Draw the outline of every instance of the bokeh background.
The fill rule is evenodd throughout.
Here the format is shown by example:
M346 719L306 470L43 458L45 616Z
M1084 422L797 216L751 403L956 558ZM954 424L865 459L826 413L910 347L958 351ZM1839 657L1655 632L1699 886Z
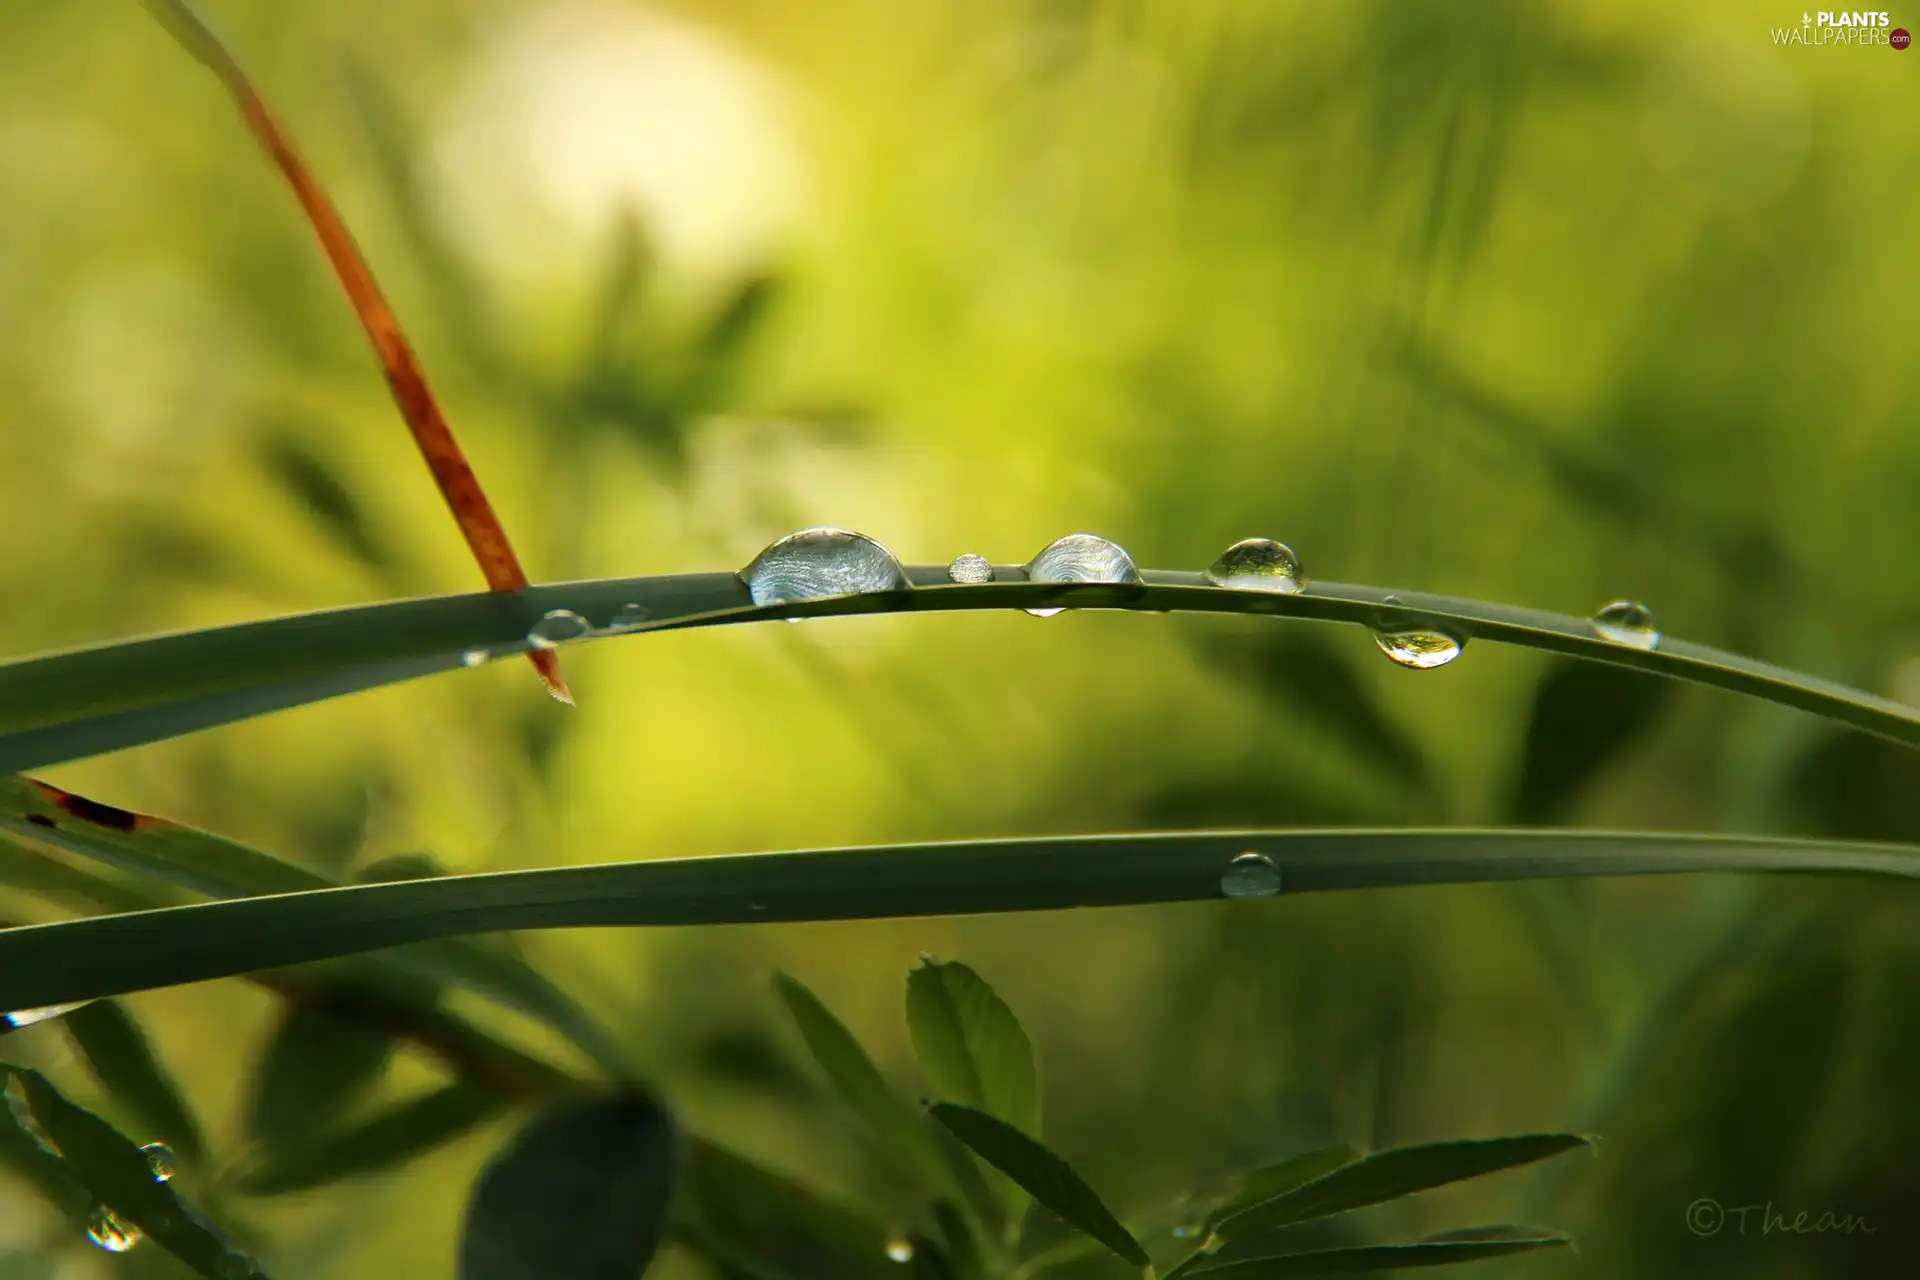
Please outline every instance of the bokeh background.
M1666 630L1920 703L1920 419L1912 231L1920 222L1920 52L1775 44L1802 16L1775 3L1272 4L1233 0L244 3L202 5L305 148L376 266L533 576L545 580L734 568L773 537L812 523L859 528L910 561L1021 560L1066 531L1105 533L1150 567L1200 567L1241 536L1285 539L1315 575L1584 613L1616 595L1646 600ZM526 952L618 1029L693 1128L820 1184L886 1206L881 1166L810 1071L768 988L776 966L814 985L911 1089L902 979L921 951L970 961L1023 1013L1041 1054L1050 1138L1118 1205L1149 1208L1231 1168L1342 1139L1367 1145L1572 1126L1606 1136L1599 1155L1436 1193L1374 1215L1406 1235L1474 1221L1533 1220L1576 1230L1581 1254L1482 1265L1483 1276L1887 1277L1920 1272L1919 901L1884 885L1712 877L1402 891L1012 918L524 936ZM1393 668L1360 630L1248 619L1017 614L850 619L664 634L568 652L578 710L559 708L512 662L59 769L51 779L104 800L202 825L339 874L403 852L474 870L882 841L1193 825L1520 822L1920 839L1920 772L1910 757L1782 710L1484 645L1432 673ZM306 226L213 81L127 0L8 1L0 24L0 649L12 653L385 598L479 585ZM300 1196L240 1201L282 1277L450 1275L461 1199L510 1116L391 1173ZM241 1157L250 1073L279 1013L267 993L233 981L131 999L227 1158ZM0 1179L0 1258L66 1280L175 1274L153 1248L114 1258L57 1233L23 1186ZM1696 1199L1864 1216L1871 1235L1697 1237L1685 1217ZM393 1098L431 1087L437 1068L403 1050L376 1089ZM47 1028L29 1050L109 1112ZM0 889L11 918L54 919L57 907ZM677 1254L658 1273L709 1274Z

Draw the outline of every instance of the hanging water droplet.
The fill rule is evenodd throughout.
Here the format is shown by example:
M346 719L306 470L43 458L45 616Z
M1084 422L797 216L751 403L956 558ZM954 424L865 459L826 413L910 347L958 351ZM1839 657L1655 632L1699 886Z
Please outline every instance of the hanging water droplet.
M1266 855L1253 851L1238 854L1229 864L1220 881L1221 891L1226 897L1236 899L1261 899L1275 896L1281 889L1281 875L1277 866Z
M1060 538L1041 551L1026 567L1029 580L1037 582L1136 584L1141 580L1133 560L1126 551L1111 541L1097 535L1077 533ZM1063 612L1065 607L1027 608L1028 613L1037 617L1050 617Z
M1641 603L1624 600L1615 600L1600 608L1589 621L1593 630L1602 638L1624 646L1645 650L1654 650L1663 639L1650 610Z
M16 1029L57 1018L83 1006L88 1001L81 1001L0 1013L0 1030Z
M142 1235L138 1229L121 1218L103 1204L96 1204L89 1217L87 1234L89 1239L100 1248L111 1253L125 1253L140 1243Z
M613 632L631 630L644 625L650 620L650 613L647 608L637 603L630 602L622 605L611 618L606 629Z
M951 581L964 584L975 584L991 582L993 575L992 563L985 557L975 553L965 553L951 562L948 571Z
M528 631L526 639L535 649L550 650L564 643L579 639L587 634L592 629L586 619L576 612L565 609L555 609L546 613Z
M1413 629L1401 631L1374 631L1374 637L1379 648L1393 661L1409 668L1425 670L1443 666L1458 658L1464 647L1464 642L1441 631L1429 629Z
M888 1241L885 1246L885 1253L888 1259L897 1263L907 1263L912 1261L915 1255L915 1248L911 1241L904 1238L896 1237Z
M481 647L464 650L460 656L461 663L464 667L473 668L482 665L489 661L491 654L487 648Z
M150 1171L157 1182L169 1182L175 1175L175 1158L173 1150L165 1143L155 1142L143 1146L139 1149L146 1158Z
M1240 541L1227 548L1203 576L1219 586L1235 589L1285 594L1299 593L1305 580L1298 556L1286 545L1269 539L1255 538Z
M754 604L764 606L838 596L902 590L910 585L898 559L877 541L862 534L835 528L813 528L790 534L767 546L739 575L747 586Z

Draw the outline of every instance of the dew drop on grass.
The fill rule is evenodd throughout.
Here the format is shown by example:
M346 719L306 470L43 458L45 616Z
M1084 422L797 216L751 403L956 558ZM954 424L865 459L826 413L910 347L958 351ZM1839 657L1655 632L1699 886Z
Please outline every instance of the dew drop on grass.
M650 619L650 614L647 608L637 603L630 602L622 605L614 614L607 626L608 631L617 632L635 629L647 623Z
M585 618L576 612L565 609L555 609L546 613L527 632L527 641L534 649L551 650L564 643L579 639L591 632L591 627Z
M953 560L947 569L952 582L964 584L977 584L990 582L993 577L992 565L984 556L974 553L966 553Z
M83 1006L87 1001L77 1002L25 1009L0 1014L0 1030L13 1030L57 1018Z
M1588 621L1594 632L1602 638L1624 646L1644 650L1655 650L1662 638L1651 612L1644 604L1625 600L1616 600L1600 608Z
M1041 551L1026 567L1029 581L1056 583L1097 583L1134 584L1142 581L1134 562L1126 551L1111 541L1093 534L1077 533L1060 538ZM1064 607L1028 608L1027 613L1037 617L1054 616L1064 611Z
M1255 538L1243 540L1232 545L1206 570L1204 576L1214 584L1232 589L1287 594L1299 593L1304 582L1301 564L1297 555L1287 545L1269 539Z
M1459 657L1464 647L1463 642L1438 630L1417 629L1405 631L1374 631L1374 637L1379 648L1395 663L1414 669L1426 670L1446 665Z
M164 1183L172 1180L175 1175L175 1158L173 1150L164 1143L156 1142L144 1145L140 1148L156 1181Z
M479 667L489 661L491 655L489 650L485 648L472 648L462 652L460 659L462 666L469 668Z
M103 1250L116 1254L128 1252L141 1242L142 1236L138 1229L124 1220L103 1204L96 1204L89 1217L87 1235L89 1240Z
M835 528L813 528L787 535L766 547L739 573L757 607L840 596L900 590L910 586L899 560L877 541L859 533Z
M885 1246L885 1253L888 1259L897 1263L909 1263L914 1259L915 1251L913 1244L909 1240L896 1237L888 1241Z
M1277 866L1266 855L1253 851L1238 854L1229 864L1220 881L1221 891L1228 898L1244 900L1261 899L1275 896L1281 889L1281 875Z

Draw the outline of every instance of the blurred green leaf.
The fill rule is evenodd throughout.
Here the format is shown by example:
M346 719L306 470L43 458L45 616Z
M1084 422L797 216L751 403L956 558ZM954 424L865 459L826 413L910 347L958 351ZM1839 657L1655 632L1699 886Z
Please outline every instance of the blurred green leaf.
M74 1225L85 1224L93 1199L56 1152L47 1150L33 1131L39 1126L22 1091L17 1097L14 1090L6 1088L13 1080L7 1073L17 1070L7 1063L0 1064L0 1151L0 1167L15 1173Z
M387 1169L408 1162L459 1137L501 1110L504 1102L496 1093L464 1080L386 1108L365 1119L323 1130L296 1146L271 1153L236 1179L236 1186L247 1193L264 1196L285 1194Z
M909 1104L892 1090L869 1055L840 1020L810 990L786 973L775 974L775 987L814 1058L844 1102L858 1115L885 1153L906 1172L930 1186L943 1186L948 1178L932 1136Z
M1362 1246L1289 1253L1240 1259L1217 1266L1201 1267L1186 1274L1194 1277L1218 1276L1222 1280L1284 1280L1288 1278L1446 1266L1572 1245L1570 1236L1525 1227L1478 1227L1452 1232L1410 1244Z
M1591 1146L1592 1138L1571 1134L1533 1134L1482 1140L1449 1141L1390 1149L1342 1166L1280 1195L1240 1208L1210 1225L1221 1238L1232 1240L1398 1198L1441 1185L1539 1161L1575 1148Z
M941 962L928 957L908 977L907 1016L916 1051L932 1085L942 1096L985 1111L1034 1136L1040 1131L1040 1098L1032 1045L1017 1018L993 988L971 968L958 962Z
M728 401L745 349L782 291L784 281L777 275L766 273L750 276L725 299L695 342L689 356L687 373L675 391L674 404L682 414L706 413Z
M1836 836L1920 843L1920 756L1863 735L1843 731L1820 737L1789 774L1787 790L1798 811L1815 831Z
M37 1071L12 1068L13 1075L21 1083L35 1117L60 1152L65 1165L94 1198L208 1280L239 1280L243 1277L263 1277L265 1273L206 1218L177 1197L169 1183L155 1179L147 1157L138 1146L100 1118L68 1101Z
M345 1113L384 1072L394 1048L393 1034L335 1012L334 1004L349 998L343 993L327 992L317 999L294 999L288 1003L253 1076L247 1127L252 1138L270 1147L284 1147L309 1141L336 1117Z
M664 1107L650 1095L630 1093L560 1102L540 1113L488 1164L475 1185L463 1227L458 1275L463 1280L634 1280L643 1273L665 1235L681 1163L679 1128Z
M1571 804L1601 771L1647 732L1673 694L1673 685L1630 671L1577 660L1559 660L1550 665L1534 696L1519 774L1515 782L1510 808L1514 821L1535 826L1563 820Z
M885 1255L890 1233L861 1214L710 1142L690 1139L674 1227L676 1235L713 1262L759 1280L794 1280L801 1277L830 1276L838 1280L894 1280L899 1266Z
M1238 1188L1231 1199L1214 1210L1207 1217L1205 1231L1212 1232L1220 1220L1242 1209L1280 1196L1362 1158L1362 1153L1350 1145L1340 1145L1303 1154L1251 1171L1242 1177Z
M1086 1183L1062 1158L1014 1127L982 1111L956 1103L934 1102L927 1108L934 1118L986 1161L1020 1185L1038 1202L1069 1224L1102 1243L1120 1257L1141 1267L1151 1263L1147 1253Z
M91 1002L67 1015L63 1025L96 1078L108 1094L150 1130L150 1138L165 1142L184 1163L196 1166L204 1161L206 1152L201 1130L177 1083L155 1055L145 1033L121 1005L108 999Z
M258 446L261 465L341 551L351 558L374 569L384 571L395 567L395 554L373 531L367 516L349 485L328 462L290 434L279 432L265 436Z

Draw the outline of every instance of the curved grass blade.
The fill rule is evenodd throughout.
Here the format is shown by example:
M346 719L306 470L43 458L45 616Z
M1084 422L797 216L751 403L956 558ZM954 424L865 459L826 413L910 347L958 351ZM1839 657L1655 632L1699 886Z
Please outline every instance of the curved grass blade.
M167 1143L184 1163L197 1166L205 1159L205 1145L199 1124L173 1078L156 1056L142 1028L116 1001L95 1001L69 1013L62 1024L102 1087L150 1132L151 1136Z
M1273 1199L1362 1158L1362 1153L1351 1145L1343 1144L1311 1152L1253 1170L1242 1177L1239 1188L1231 1199L1211 1212L1205 1222L1205 1232L1210 1235L1222 1219L1252 1205Z
M1592 1146L1592 1137L1561 1133L1523 1135L1482 1140L1450 1141L1395 1148L1340 1167L1278 1196L1237 1209L1210 1224L1212 1233L1222 1239L1234 1240L1398 1198L1443 1185L1539 1161L1572 1149Z
M813 992L786 973L775 974L776 989L811 1052L840 1097L861 1119L886 1153L905 1172L936 1188L947 1184L946 1172L931 1134L913 1108L889 1086L873 1061L849 1030Z
M20 1082L36 1120L59 1150L64 1165L95 1199L208 1280L240 1280L245 1277L264 1278L264 1272L207 1219L177 1196L169 1183L156 1179L143 1151L102 1119L70 1102L36 1071L11 1067L12 1076Z
M642 1275L664 1236L681 1164L679 1129L671 1114L653 1097L637 1093L562 1101L535 1117L485 1168L475 1186L463 1226L458 1273L460 1280L611 1280Z
M343 220L235 59L182 0L143 0L168 31L222 82L240 109L245 122L289 184L333 268L380 363L397 407L492 591L509 592L525 588L529 582L508 537L446 421L415 354ZM564 703L573 701L552 651L536 651L529 655L553 696Z
M1293 1278L1447 1266L1573 1245L1571 1236L1528 1228L1471 1228L1409 1244L1348 1247L1242 1259L1216 1266L1204 1267L1185 1273L1192 1278L1217 1277L1221 1280L1289 1280Z
M24 777L0 777L0 836L36 841L146 878L208 896L231 898L333 888L337 884L307 869L205 831L112 806ZM555 1028L616 1077L626 1073L626 1056L616 1040L563 991L520 958L479 938L435 945L382 959L385 967L406 970L416 983L463 985Z
M468 875L207 903L0 930L0 1009L38 1007L357 954L436 938L520 929L758 923L973 914L1222 899L1221 873L1236 854L1257 847L1279 868L1284 893L1575 876L1772 871L1920 879L1920 852L1908 847L1746 837L1452 828L1433 830L1300 830L1129 834L937 843L726 856Z
M978 1155L1024 1189L1037 1201L1070 1225L1097 1240L1126 1261L1142 1267L1150 1265L1150 1257L1083 1179L1060 1157L1018 1129L982 1111L956 1103L936 1102L927 1105L930 1114Z
M1030 583L1019 566L998 566L990 584L951 584L944 565L909 568L910 589L756 608L738 574L697 574L551 585L510 592L398 601L103 645L0 664L0 772L35 768L459 667L462 654L484 650L496 657L527 650L527 630L548 610L567 607L604 628L625 605L638 606L651 620L619 634L795 617L1051 607L1272 615L1369 626L1396 614L1416 614L1466 638L1513 644L1713 686L1797 708L1909 746L1920 747L1920 711L1837 684L1672 638L1649 651L1601 640L1584 619L1403 590L1392 605L1385 589L1324 582L1293 596L1215 587L1195 572L1143 571L1140 585ZM109 732L95 723L116 716Z

